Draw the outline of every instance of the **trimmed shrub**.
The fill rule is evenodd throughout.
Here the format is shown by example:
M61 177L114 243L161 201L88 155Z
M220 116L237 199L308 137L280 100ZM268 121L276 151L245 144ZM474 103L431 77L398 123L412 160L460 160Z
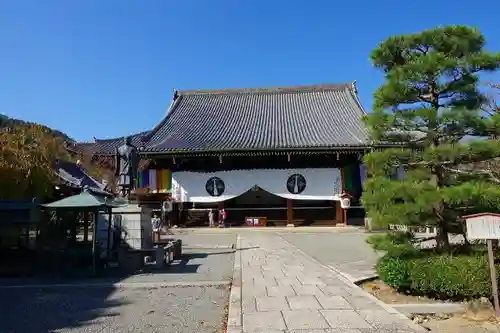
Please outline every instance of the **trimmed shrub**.
M480 297L491 297L491 285L487 258L478 254L453 256L448 254L442 254L419 259L410 260L408 267L409 278L411 282L411 289L426 295L431 295L437 298L446 299L468 299Z
M440 299L468 299L491 296L491 286L486 255L482 252L473 252L469 254L438 254L431 252L422 252L417 256L405 256L397 257L388 253L378 261L377 268L380 279L395 289L417 295L423 295Z
M408 265L407 261L402 258L389 254L387 254L378 261L377 268L377 272L380 279L390 286L398 290L404 290L410 287L408 272Z

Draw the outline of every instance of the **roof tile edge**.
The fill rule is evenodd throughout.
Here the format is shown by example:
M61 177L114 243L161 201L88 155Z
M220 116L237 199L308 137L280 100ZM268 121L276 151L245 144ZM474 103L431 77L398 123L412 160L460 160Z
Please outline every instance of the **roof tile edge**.
M196 90L180 90L179 95L225 95L248 94L278 93L295 93L312 92L335 91L341 91L347 89L351 90L355 88L352 82L348 83L339 83L321 84L309 85L287 86L276 87L254 88L234 88L218 89Z

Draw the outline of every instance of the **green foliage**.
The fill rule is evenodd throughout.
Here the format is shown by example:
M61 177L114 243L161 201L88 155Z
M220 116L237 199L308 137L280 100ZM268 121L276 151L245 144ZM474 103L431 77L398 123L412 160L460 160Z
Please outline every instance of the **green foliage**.
M430 257L410 261L409 266L409 276L411 283L411 288L424 294L429 295L435 295L441 298L475 298L484 296L488 298L491 294L491 285L489 277L488 263L485 255L461 255L455 256L448 254L443 254Z
M20 127L40 126L47 133L51 135L52 137L61 139L68 142L74 142L74 140L64 133L60 131L53 129L43 125L18 119L12 118L2 114L0 114L0 129Z
M414 235L409 232L387 232L389 233L374 234L367 238L366 242L372 246L374 250L379 251L385 251L395 255L412 252L416 250L412 243L414 239Z
M397 256L391 254L387 254L378 261L377 266L377 271L379 278L383 281L388 285L398 290L407 290L410 286L410 282L408 274L408 266L407 262L403 259Z
M42 125L11 118L0 114L0 200L7 199L31 199L35 197L41 198L50 196L54 188L54 184L59 181L55 176L53 165L56 160L66 161L79 159L82 163L82 167L87 170L89 174L97 178L101 178L105 172L100 166L96 166L89 154L81 154L77 157L71 156L66 148L66 144L74 141L65 134Z
M53 168L53 164L56 159L65 160L70 159L61 139L55 137L43 127L38 125L27 125L25 126L17 126L7 129L0 130L0 199L30 199L36 197L42 198L48 195L52 192L55 179L55 174Z
M377 265L377 270L380 277L385 283L398 290L417 295L423 295L440 299L468 299L491 296L491 285L489 277L489 270L485 252L477 252L452 254L448 253L440 254L432 252L410 255L396 256L390 253L381 258Z
M490 170L463 167L471 164L500 157L500 140L483 138L466 142L461 141L464 137L485 136L495 139L500 132L500 114L485 115L480 109L485 99L477 87L480 73L497 70L500 66L500 53L487 52L484 48L485 40L481 33L475 29L464 26L444 26L414 34L391 37L381 43L371 54L372 63L384 73L386 82L375 91L373 111L364 119L373 138L381 148L366 155L364 161L370 178L366 182L362 201L374 225L400 224L426 226L436 226L439 230L438 245L448 247L447 233L453 224L458 225L461 214L476 210L500 210L500 180L494 177ZM394 168L403 167L406 171L404 180L393 179Z

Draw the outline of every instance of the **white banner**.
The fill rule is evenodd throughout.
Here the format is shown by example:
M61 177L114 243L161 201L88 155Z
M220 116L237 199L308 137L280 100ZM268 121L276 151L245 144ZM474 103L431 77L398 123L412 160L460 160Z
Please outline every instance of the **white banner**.
M181 193L181 201L205 203L220 202L239 196L257 186L268 192L281 197L298 200L339 200L342 189L340 170L331 168L311 168L309 169L262 169L225 171L208 173L192 172L173 172L172 177L172 184L176 183L177 193Z

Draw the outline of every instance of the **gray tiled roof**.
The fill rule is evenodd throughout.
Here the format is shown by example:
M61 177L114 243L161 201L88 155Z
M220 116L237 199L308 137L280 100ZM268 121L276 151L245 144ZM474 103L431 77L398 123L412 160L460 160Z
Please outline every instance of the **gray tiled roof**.
M101 154L106 155L111 154L115 154L117 148L122 145L124 141L123 136L118 138L106 139L97 139L92 143L87 142L77 143L70 147L71 149L76 151L81 152L92 154ZM128 136L131 138L132 144L138 147L142 146L144 143L142 142L143 138L151 131L142 132L138 133Z
M369 145L368 136L361 119L365 113L360 104L353 84L327 84L321 85L275 88L208 90L181 91L177 92L168 114L143 140L145 150L151 152L196 152L240 150L309 149L344 147L357 147Z

